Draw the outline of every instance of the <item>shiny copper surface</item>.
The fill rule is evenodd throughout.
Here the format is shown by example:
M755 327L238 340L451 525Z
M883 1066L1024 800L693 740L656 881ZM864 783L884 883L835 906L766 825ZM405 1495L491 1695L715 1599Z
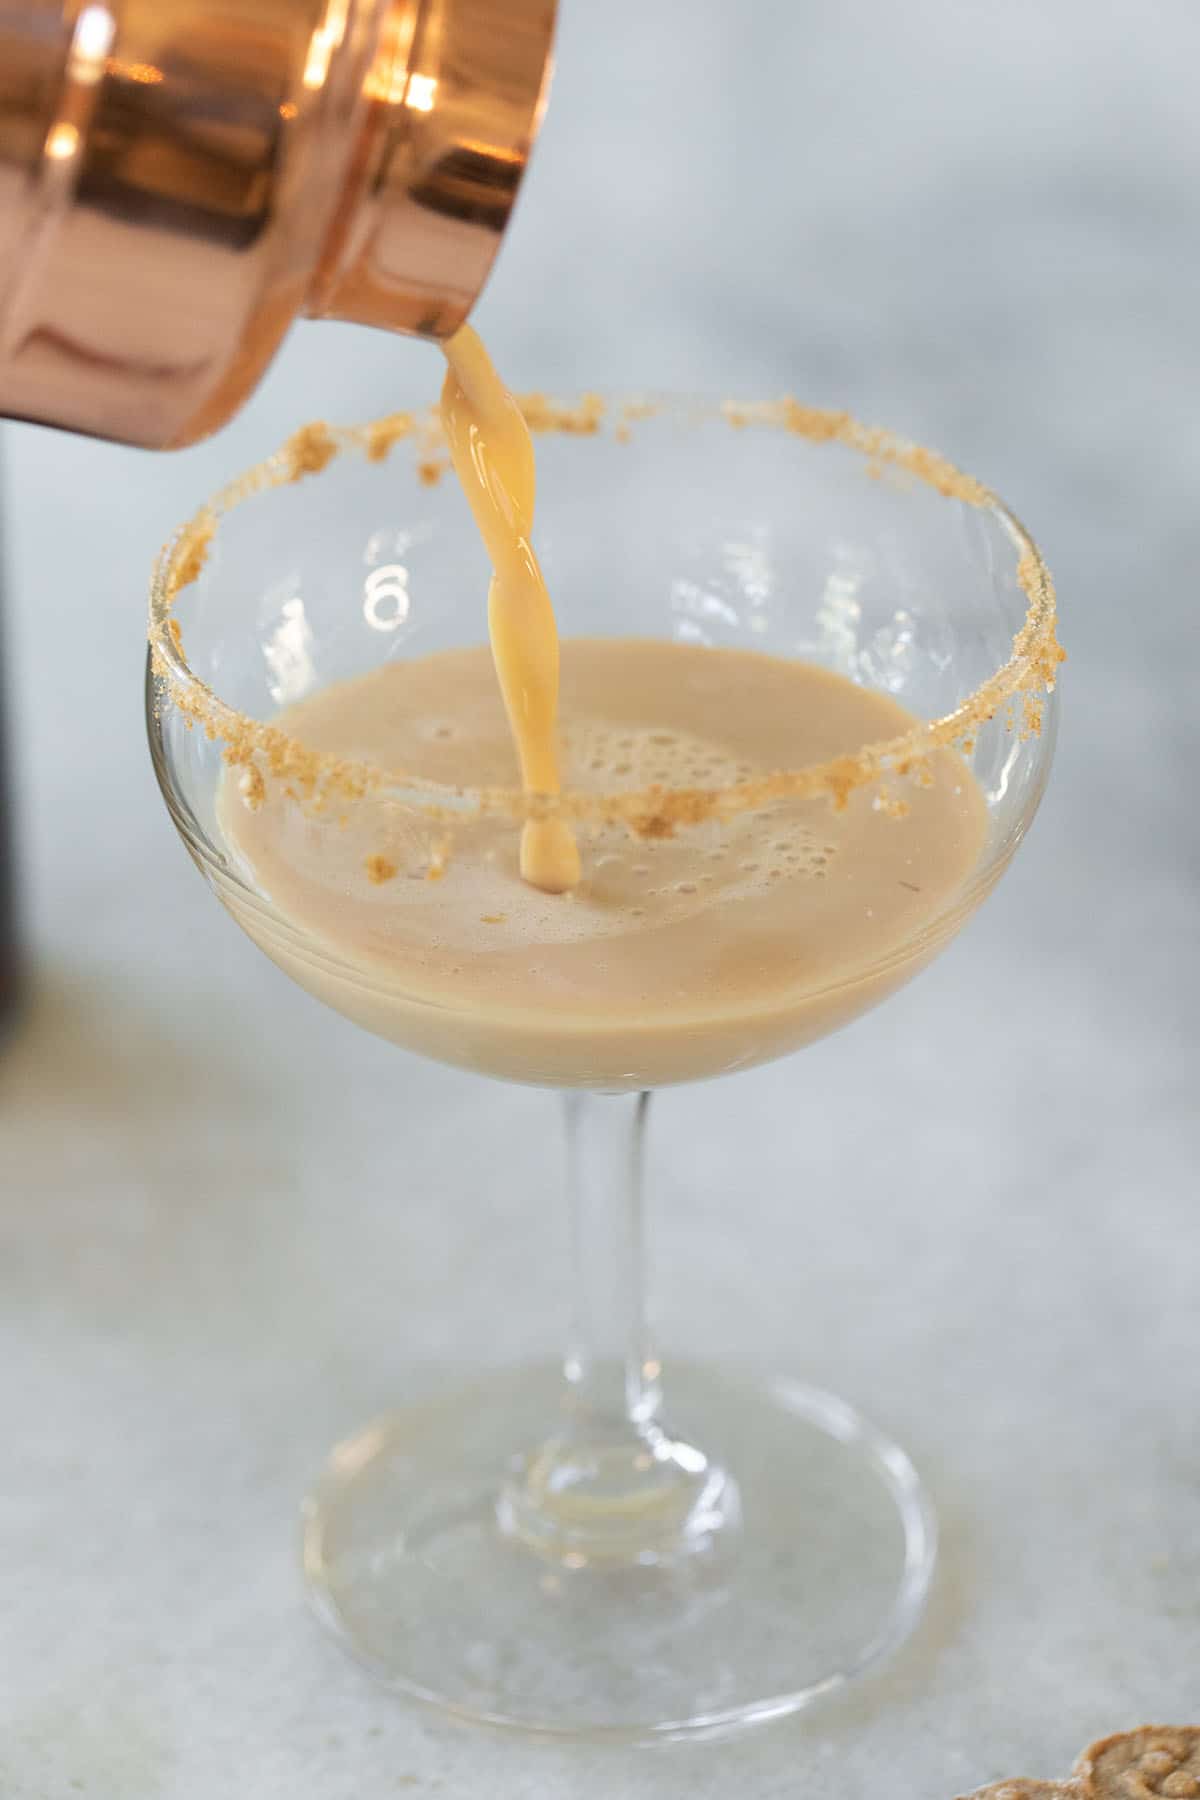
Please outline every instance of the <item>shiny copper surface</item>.
M370 112L364 137L359 202L349 213L349 228L332 249L308 309L312 314L357 320L440 338L449 336L465 318L485 281L504 231L544 105L555 9L551 0L428 0L418 11L394 3L366 87Z
M484 281L507 219L538 118L552 28L551 0L57 0L0 0L0 411L156 448L191 442L228 420L254 387L292 319L302 311L436 336L447 335L464 317Z

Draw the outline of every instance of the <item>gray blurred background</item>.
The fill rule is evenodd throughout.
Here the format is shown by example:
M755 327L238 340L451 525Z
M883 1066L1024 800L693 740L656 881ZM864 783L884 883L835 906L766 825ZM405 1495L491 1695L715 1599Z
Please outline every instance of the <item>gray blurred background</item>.
M1195 1710L1200 1618L1195 1372L1200 1346L1197 700L1200 689L1200 11L1195 0L917 0L563 1L558 73L543 139L478 322L514 385L677 386L834 403L935 445L994 485L1034 530L1058 579L1068 652L1060 760L1032 839L963 941L889 1007L798 1059L659 1103L653 1158L660 1334L672 1351L751 1354L836 1388L893 1427L931 1477L946 1529L941 1582L919 1640L852 1700L735 1745L637 1757L484 1742L417 1717L369 1690L302 1616L290 1540L296 1496L337 1434L447 1372L548 1349L561 1326L560 1218L527 1132L551 1102L418 1063L316 1008L243 941L188 865L153 786L140 719L145 574L159 541L200 496L308 416L356 417L431 397L440 373L428 348L329 324L298 328L247 412L213 444L160 459L12 426L5 431L9 621L32 1001L0 1068L0 1541L7 1570L0 1620L0 1793L339 1800L415 1790L476 1796L943 1798L1000 1775L1061 1773L1089 1735Z

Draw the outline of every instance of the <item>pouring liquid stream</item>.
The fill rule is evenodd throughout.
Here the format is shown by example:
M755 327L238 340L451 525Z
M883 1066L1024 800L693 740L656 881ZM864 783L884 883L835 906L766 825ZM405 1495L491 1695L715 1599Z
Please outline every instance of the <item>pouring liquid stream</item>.
M553 799L561 791L557 738L559 647L556 621L544 578L530 542L536 485L532 436L517 404L497 374L477 334L465 325L443 346L448 366L441 397L441 415L455 472L470 506L494 568L488 595L489 632L494 663L518 755L523 787L527 795ZM582 868L576 839L568 820L552 815L525 819L520 846L520 874L528 884L552 895L567 892L579 883Z

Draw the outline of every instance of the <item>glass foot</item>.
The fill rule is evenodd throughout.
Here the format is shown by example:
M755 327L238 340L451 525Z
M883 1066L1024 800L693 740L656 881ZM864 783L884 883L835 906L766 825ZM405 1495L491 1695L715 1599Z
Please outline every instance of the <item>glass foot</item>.
M533 1530L513 1498L537 1489L547 1423L559 1415L561 1370L552 1366L501 1371L471 1388L382 1420L339 1447L304 1511L304 1567L318 1613L346 1648L388 1686L468 1721L545 1735L634 1740L726 1731L793 1712L846 1684L901 1644L920 1616L934 1566L936 1537L932 1508L906 1455L839 1399L781 1378L742 1382L716 1370L672 1368L669 1412L689 1433L686 1441L662 1434L669 1451L702 1443L707 1472L698 1489L703 1529L687 1529L668 1556L653 1535L641 1551L627 1520L597 1520L606 1554L591 1555L578 1533Z

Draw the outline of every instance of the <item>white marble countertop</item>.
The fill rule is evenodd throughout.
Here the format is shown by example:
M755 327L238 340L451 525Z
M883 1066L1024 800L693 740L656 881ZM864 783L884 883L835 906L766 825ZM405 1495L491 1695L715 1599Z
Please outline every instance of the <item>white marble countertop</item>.
M840 1704L729 1744L654 1751L576 1751L474 1737L374 1692L305 1616L294 1560L296 1501L332 1439L440 1373L543 1350L559 1331L559 1266L543 1249L556 1201L517 1202L532 1165L523 1129L550 1101L424 1065L357 1033L297 992L240 937L188 865L154 789L139 721L144 571L167 526L198 496L313 410L349 417L430 392L437 372L423 349L328 326L301 330L249 412L216 445L158 460L16 428L6 432L12 656L19 716L32 1006L0 1063L0 1788L3 1799L370 1800L408 1790L481 1799L940 1799L1006 1773L1060 1774L1091 1735L1200 1710L1200 1462L1195 1424L1200 1353L1197 1078L1200 1073L1200 830L1190 769L1200 673L1200 121L1195 0L917 5L593 6L566 0L557 91L523 209L481 317L504 367L523 385L690 384L843 403L937 444L993 481L1035 529L1060 580L1070 652L1060 764L1041 820L998 895L940 964L878 1014L798 1059L661 1101L653 1148L664 1347L751 1355L840 1390L892 1427L932 1480L945 1550L928 1622L891 1668Z

